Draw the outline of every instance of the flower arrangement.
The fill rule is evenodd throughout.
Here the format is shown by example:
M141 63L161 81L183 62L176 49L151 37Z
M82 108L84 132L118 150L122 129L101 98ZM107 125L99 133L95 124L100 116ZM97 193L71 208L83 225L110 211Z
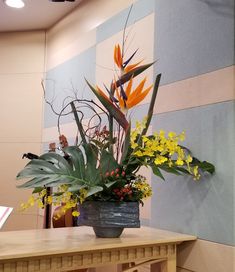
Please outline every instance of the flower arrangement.
M152 195L152 190L145 177L138 174L140 167L150 167L155 175L164 180L164 171L177 175L188 175L197 181L202 172L214 173L214 166L210 163L196 159L187 148L181 145L185 138L184 132L178 135L173 132L166 133L163 129L148 136L147 132L152 118L154 105L157 95L161 74L157 75L154 86L146 86L146 77L142 78L138 83L134 85L143 72L155 63L141 64L141 61L132 63L137 50L127 57L125 57L124 41L121 47L118 43L114 48L115 75L111 82L110 87L104 86L104 91L98 86L94 86L86 80L90 89L98 99L101 105L92 100L74 98L69 101L58 114L58 120L67 114L73 114L81 141L73 146L68 145L66 137L62 134L58 124L61 146L57 149L54 143L50 151L38 157L34 157L17 176L17 179L28 178L30 180L19 186L21 188L34 188L32 195L27 203L22 204L23 210L37 203L42 208L47 204L63 205L63 211L73 208L85 201L92 200L98 201L129 202L136 201L143 204L143 200ZM140 103L148 94L152 94L146 118L141 122L137 122L135 128L131 128L130 113L131 109ZM89 117L88 125L84 126L84 118L83 107L89 108L92 113ZM52 187L54 192L50 195L47 194L46 187ZM74 210L73 215L78 216L78 211ZM46 100L54 112L53 105Z

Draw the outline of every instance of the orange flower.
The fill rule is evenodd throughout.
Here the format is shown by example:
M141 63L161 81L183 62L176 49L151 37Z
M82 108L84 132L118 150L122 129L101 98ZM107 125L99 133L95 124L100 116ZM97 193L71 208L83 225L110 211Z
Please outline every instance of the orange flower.
M138 66L143 60L142 60L137 63L128 65L129 66L126 66L124 70L126 74L127 73L129 72Z
M153 85L150 86L144 90L143 91L146 80L146 76L133 91L132 88L133 78L130 79L127 86L125 91L126 97L126 99L125 99L121 96L115 83L114 82L115 86L116 94L118 99L120 108L123 110L129 109L133 107L142 101L147 95L151 89Z
M120 45L118 44L119 45L115 45L114 52L114 60L116 64L119 68L121 68L123 64L123 59L122 57Z

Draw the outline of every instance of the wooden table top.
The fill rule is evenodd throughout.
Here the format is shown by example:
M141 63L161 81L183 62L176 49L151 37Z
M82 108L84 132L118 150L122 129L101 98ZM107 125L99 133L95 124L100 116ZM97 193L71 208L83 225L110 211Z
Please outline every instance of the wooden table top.
M19 231L0 232L0 260L13 259L18 258L42 256L65 253L82 252L86 252L88 251L122 248L141 245L165 244L174 243L180 243L184 241L191 241L196 240L195 236L182 234L146 227L126 229L124 231L120 238L96 238L96 237L91 227L72 227L70 228L42 229Z

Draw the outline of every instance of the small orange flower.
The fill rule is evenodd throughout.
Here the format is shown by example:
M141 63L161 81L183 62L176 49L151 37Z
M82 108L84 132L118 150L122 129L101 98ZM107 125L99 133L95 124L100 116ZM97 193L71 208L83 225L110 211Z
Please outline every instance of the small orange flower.
M142 101L147 95L151 89L153 85L150 86L144 90L143 91L146 80L146 76L133 91L132 88L133 79L131 78L129 81L125 91L126 97L126 99L123 98L120 94L117 87L115 86L117 98L118 98L120 108L123 110L129 109L133 107Z
M119 45L115 45L114 52L114 60L116 64L119 68L121 68L123 64L123 59L122 57L120 45L118 44Z
M139 65L143 60L140 61L134 64L131 64L125 67L124 71L127 73L131 71Z

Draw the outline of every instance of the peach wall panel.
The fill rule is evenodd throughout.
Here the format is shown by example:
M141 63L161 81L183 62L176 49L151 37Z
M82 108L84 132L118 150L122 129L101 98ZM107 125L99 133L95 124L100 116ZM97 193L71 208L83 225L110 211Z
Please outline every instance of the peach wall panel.
M1 95L1 100L0 104L1 108L0 121L2 128L0 134L0 142L41 142L42 126L43 95L43 93L41 85L42 73L37 73L35 74L14 74L0 75Z
M30 161L27 159L22 159L22 154L29 152L36 154L40 153L41 146L36 143L31 144L29 143L0 143L0 148L1 152L0 161L0 182L1 186L0 197L1 205L14 207L14 212L17 212L19 208L21 203L27 201L31 191L26 189L19 189L15 187L23 183L16 180L16 174ZM25 212L28 213L37 213L36 209L30 209Z
M40 153L41 148L43 100L43 92L41 86L41 80L43 76L45 56L45 31L30 31L24 32L0 33L0 84L1 88L0 119L1 126L0 135L0 147L1 151L0 164L0 182L1 186L0 195L0 205L10 206L14 208L13 212L3 230L24 229L31 229L37 227L38 217L38 209L34 208L22 213L19 211L20 203L27 201L31 191L16 188L17 183L16 179L16 175L28 161L20 159L24 153L31 152L36 154Z
M42 219L41 221L37 214L17 214L13 213L9 217L1 230L2 231L6 231L25 230L34 229L38 228L42 228Z
M36 73L44 71L44 58L45 36L45 31L30 31L28 32L0 33L0 57L1 61L0 68L0 74L23 73Z
M235 73L234 66L230 66L225 68L191 78L173 83L172 84L164 85L159 88L159 91L156 104L154 109L154 113L161 113L194 107L210 104L231 100L235 99L234 80Z

